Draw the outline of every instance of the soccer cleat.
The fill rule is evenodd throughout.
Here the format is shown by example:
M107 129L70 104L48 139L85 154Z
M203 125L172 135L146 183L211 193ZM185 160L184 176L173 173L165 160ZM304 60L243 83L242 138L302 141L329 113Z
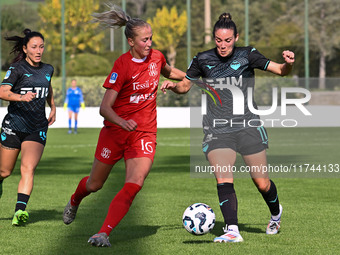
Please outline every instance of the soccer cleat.
M214 241L215 243L219 242L218 243L226 242L224 243L235 242L243 242L243 238L242 237L239 233L232 230L224 230L225 234L224 234L220 236L215 238Z
M277 234L280 228L281 219L282 211L283 208L282 207L280 203L279 207L280 209L279 218L278 220L274 220L271 216L271 218L268 225L266 230L266 234Z
M92 244L93 246L102 247L111 247L111 245L109 241L109 238L106 233L98 233L89 238L88 243Z
M13 218L12 223L13 226L19 226L23 224L28 221L29 215L27 211L17 210L19 211L16 211Z
M63 222L68 225L69 224L73 222L76 216L77 211L79 206L73 206L71 205L71 201L69 201L64 210L63 217Z
M69 129L68 132L68 134L72 134L72 129Z

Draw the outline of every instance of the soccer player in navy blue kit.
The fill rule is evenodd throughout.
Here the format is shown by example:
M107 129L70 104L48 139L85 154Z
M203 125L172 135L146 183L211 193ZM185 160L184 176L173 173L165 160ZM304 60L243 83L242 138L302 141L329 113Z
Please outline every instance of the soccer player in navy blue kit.
M48 126L55 122L56 115L56 111L51 84L54 69L51 65L40 62L44 51L44 38L41 33L25 29L24 32L25 37L14 36L5 38L6 40L15 42L12 52L17 54L17 55L2 81L0 88L0 98L9 101L8 112L2 121L1 136L0 159L0 198L2 194L3 180L11 175L20 152L21 152L21 163L20 168L21 174L21 178L19 182L17 200L12 225L18 226L26 222L29 216L26 207L32 191L33 187L34 172L41 158L46 142ZM51 109L48 119L46 118L45 107L46 101Z
M205 88L209 93L216 92L221 100L221 104L216 105L212 98L207 97L207 108L206 113L203 117L203 129L205 135L202 148L209 163L217 169L217 165L231 170L235 163L237 153L241 154L246 165L250 167L256 167L259 171L250 173L254 183L266 202L271 213L271 217L266 230L266 234L274 234L278 233L281 221L282 207L279 202L276 186L273 181L269 179L268 173L264 170L267 165L266 149L268 148L268 137L265 129L261 124L259 116L251 112L248 107L248 88L254 89L254 69L259 69L283 76L290 73L294 60L294 53L290 51L283 51L282 55L285 62L281 65L266 58L253 47L234 47L239 37L236 26L229 13L223 13L215 24L213 32L216 48L197 54L194 58L186 73L186 77L180 82L165 81L160 88L164 91L170 89L177 93L185 93L189 91L193 83L197 83L199 78L202 77ZM222 235L215 238L213 242L242 242L244 238L239 234L237 211L237 200L234 188L234 180L232 170L223 172L215 172L220 207L226 226ZM244 113L234 114L234 103L244 102ZM234 99L231 91L238 94ZM255 102L253 108L257 108ZM220 122L215 120L225 120Z
M74 117L74 133L77 134L78 118L78 114L81 106L84 110L85 106L82 90L78 87L77 86L77 81L73 78L71 82L71 87L67 90L66 97L64 105L65 106L63 107L68 109L69 117L68 123L69 125L69 129L68 133L71 134L72 132L72 114Z

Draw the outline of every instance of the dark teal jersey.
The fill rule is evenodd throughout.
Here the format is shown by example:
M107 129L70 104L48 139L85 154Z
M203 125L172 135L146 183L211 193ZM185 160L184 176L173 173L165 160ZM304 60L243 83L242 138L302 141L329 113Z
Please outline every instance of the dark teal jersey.
M221 57L217 52L216 48L203 52L197 54L193 59L186 73L186 78L195 83L199 83L200 87L207 93L207 105L201 105L206 108L206 113L203 117L204 132L209 133L218 134L234 132L253 125L254 126L258 125L259 116L250 111L248 105L248 88L253 89L255 84L254 69L266 70L270 61L256 50L254 47L235 47L231 55L227 57ZM252 99L254 109L258 108Z
M29 102L22 102L10 101L8 108L8 113L3 120L2 127L8 129L28 133L39 131L46 131L48 127L48 123L45 112L46 98L49 93L49 87L51 83L51 79L53 75L54 69L51 65L42 63L42 61L38 67L31 66L25 59L12 64L7 72L1 85L10 85L13 93L21 94L23 95L30 91L36 93L36 98Z

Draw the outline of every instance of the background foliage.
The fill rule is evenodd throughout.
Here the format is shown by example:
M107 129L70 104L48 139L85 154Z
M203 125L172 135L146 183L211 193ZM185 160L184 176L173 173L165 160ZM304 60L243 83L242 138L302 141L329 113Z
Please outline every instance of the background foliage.
M104 10L106 0L65 0L66 4L67 54L67 66L66 71L68 79L74 76L107 76L112 67L114 62L122 53L122 44L125 39L120 28L114 31L114 51L110 51L110 29L104 30L89 22L91 13ZM286 49L294 51L296 55L296 61L291 76L295 77L304 77L305 73L304 60L304 1L296 1L254 0L249 2L249 36L250 44L271 60L278 62L282 61L281 52ZM47 48L45 52L43 61L52 64L55 68L54 82L57 86L61 68L60 43L60 0L1 0L1 17L2 39L1 44L2 70L6 70L14 56L10 55L11 44L4 40L4 36L20 35L24 28L28 27L34 30L42 31L45 35ZM309 0L310 65L310 77L317 77L337 77L340 63L340 32L338 28L340 24L340 19L337 14L340 10L340 2L336 0ZM127 0L127 12L130 16L152 21L156 39L161 22L157 22L157 10L176 8L179 15L186 12L186 0ZM191 58L199 52L215 47L213 42L204 44L204 0L191 0L191 30L192 38ZM232 0L210 0L212 27L222 12L230 12L237 26L240 37L237 46L244 46L244 1ZM176 50L175 66L183 71L187 69L187 50L186 34L178 33ZM164 96L158 93L165 105L180 104L187 105L186 96ZM311 89L332 90L340 85L327 82L323 78L314 84ZM163 52L169 63L168 48L163 46L164 42L158 43L155 38L153 46ZM267 72L257 71L256 76L272 76ZM121 5L121 0L111 0L114 4ZM184 30L185 22L183 17L180 27ZM323 88L319 81L326 83ZM257 85L257 90L262 87Z

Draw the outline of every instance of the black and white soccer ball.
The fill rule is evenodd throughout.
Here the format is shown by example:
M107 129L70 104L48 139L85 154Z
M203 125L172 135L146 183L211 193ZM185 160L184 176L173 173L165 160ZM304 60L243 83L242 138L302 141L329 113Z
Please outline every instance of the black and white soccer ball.
M196 235L202 235L207 233L211 231L213 228L215 224L215 214L212 209L211 207L206 204L202 203L195 203L191 205L185 210L182 218L183 224L186 230L190 233Z

